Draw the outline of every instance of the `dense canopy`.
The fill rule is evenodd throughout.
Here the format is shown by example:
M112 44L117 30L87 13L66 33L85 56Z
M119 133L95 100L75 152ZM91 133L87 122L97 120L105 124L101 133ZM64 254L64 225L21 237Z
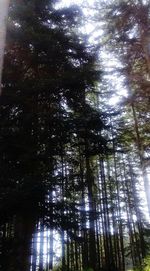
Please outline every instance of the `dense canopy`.
M2 94L0 98L0 258L0 270L7 271L107 271L149 270L150 266L150 225L149 221L150 207L149 160L150 148L149 103L150 99L149 88L150 73L149 38L150 6L148 1L95 1L93 4L87 1L80 7L73 5L66 7L51 0L10 0L2 80ZM85 22L91 25L90 35L81 31ZM110 102L112 97L116 99L115 103Z

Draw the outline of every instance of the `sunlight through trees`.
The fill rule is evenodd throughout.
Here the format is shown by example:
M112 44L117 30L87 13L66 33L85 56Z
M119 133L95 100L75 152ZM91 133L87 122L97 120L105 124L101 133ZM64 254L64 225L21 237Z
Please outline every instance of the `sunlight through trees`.
M2 93L0 99L0 148L1 152L0 159L0 270L5 271L132 271L148 271L150 267L150 179L150 148L149 73L149 38L150 4L146 1L115 0L105 1L85 1L19 0L11 0L8 17L2 80ZM3 44L0 50L4 50L4 38L0 38Z

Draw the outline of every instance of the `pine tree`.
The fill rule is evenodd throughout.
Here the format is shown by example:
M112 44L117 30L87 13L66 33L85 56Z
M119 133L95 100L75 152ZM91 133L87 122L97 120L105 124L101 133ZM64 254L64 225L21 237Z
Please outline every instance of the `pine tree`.
M76 219L72 213L77 203L73 204L68 208L65 200L67 171L65 162L71 173L73 162L65 161L65 156L70 149L76 153L76 148L71 147L71 143L75 143L78 136L83 140L90 136L90 142L86 156L90 152L97 152L100 145L101 137L95 135L94 141L90 134L84 135L85 128L96 118L100 118L99 114L87 105L85 95L86 91L93 87L95 82L99 77L99 72L94 69L95 56L86 47L83 39L75 35L74 28L79 12L77 8L56 10L53 1L31 1L12 1L10 7L3 80L3 93L1 99L1 161L0 206L2 236L1 257L2 255L1 268L6 270L27 271L30 267L31 242L33 234L40 226L41 246L39 268L44 269L44 264L42 255L44 245L43 232L46 223L51 229L61 226L62 236L62 248L63 252L62 265L66 267L65 240L66 231L75 233ZM61 195L56 201L48 196L54 191ZM77 193L71 182L72 196L74 201L73 193ZM93 119L84 120L86 114L91 115ZM32 262L35 269L37 262ZM9 260L6 264L6 253ZM52 260L49 261L50 267L52 267ZM90 126L91 131L96 128ZM65 215L67 209L68 216ZM71 223L68 222L71 217ZM74 266L74 260L71 265ZM101 122L100 131L102 126Z

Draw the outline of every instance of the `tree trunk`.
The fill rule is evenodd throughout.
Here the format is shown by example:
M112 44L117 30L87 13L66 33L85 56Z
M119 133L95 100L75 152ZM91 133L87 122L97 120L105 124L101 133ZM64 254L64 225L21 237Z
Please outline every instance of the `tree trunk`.
M134 104L132 102L132 108L134 123L137 145L138 150L139 154L141 167L142 175L144 183L144 187L146 196L147 203L149 215L150 217L150 187L149 180L147 174L145 162L144 157L144 153L143 146L140 136L139 128L136 112Z
M3 67L4 51L5 45L6 33L7 17L8 14L9 0L1 0L0 3L0 93L1 95L1 90L2 74Z
M93 192L94 178L92 174L92 171L90 167L90 163L89 158L86 158L87 182L88 190L88 194L89 212L89 249L89 267L91 267L94 271L96 270L97 262L96 246L95 231L95 208Z
M31 251L32 237L34 232L35 226L35 222L33 218L31 216L27 216L17 215L14 222L14 234L11 252L10 253L5 266L6 266L6 271L28 271L30 270L31 262Z

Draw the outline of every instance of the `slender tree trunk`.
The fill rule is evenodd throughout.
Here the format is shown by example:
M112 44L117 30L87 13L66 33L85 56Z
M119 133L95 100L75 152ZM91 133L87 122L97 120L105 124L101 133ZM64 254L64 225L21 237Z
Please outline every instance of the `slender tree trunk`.
M84 269L88 268L88 247L87 242L88 244L87 235L87 231L86 224L87 220L86 215L85 196L85 184L84 167L84 159L82 155L82 150L80 144L79 146L79 162L80 170L81 188L81 202L80 200L81 208L81 235L83 239L81 246L81 251L82 265L82 269ZM77 139L79 140L79 138ZM79 143L79 141L77 142Z
M31 256L32 238L35 228L35 223L34 219L30 216L26 215L26 216L17 215L14 222L14 235L12 241L12 248L9 257L8 256L7 261L5 264L5 270L8 271L28 271L30 270L31 262Z
M54 258L53 260L54 248L53 247L54 243L53 245L54 241L53 243L54 239L53 229L51 227L50 232L50 241L49 239L50 243L50 247L49 260L49 269L47 270L53 270L53 262Z
M79 270L79 266L78 261L79 257L78 250L78 245L76 240L75 242L75 269L78 270Z
M137 246L137 251L139 251L139 255L141 254L143 259L146 255L146 246L144 238L143 227L143 226L140 210L138 206L138 199L135 182L134 178L134 174L131 166L132 164L132 160L131 162L130 157L128 157L129 165L130 174L131 178L131 182L132 188L134 199L135 205L135 209L137 220L137 228L139 232L139 244L137 244L141 246Z
M150 187L149 180L147 175L145 163L144 158L144 152L143 147L140 136L139 128L136 112L134 104L132 102L132 108L134 123L135 130L136 136L137 146L139 154L141 167L143 180L144 181L144 185L146 197L148 209L149 215L150 217Z
M41 220L40 231L40 242L39 257L39 271L43 271L44 266L43 257L44 242L44 232L43 219Z
M11 252L13 247L11 246L13 245L12 242L14 235L13 219L8 221L3 223L0 228L0 233L1 231L0 238L0 270L5 270L9 269L9 266L8 259L12 258L11 257Z
M97 262L96 246L95 231L95 208L93 192L93 188L94 180L91 168L90 167L90 163L89 158L86 158L87 181L88 191L89 212L89 228L90 226L89 233L89 266L93 268L94 271L96 270Z
M37 223L36 228L32 241L32 271L36 271L37 269L37 244L38 240L37 236L38 234L37 233L38 229L38 225Z
M117 201L116 206L116 213L113 218L113 222L115 226L116 222L115 220L116 220L115 216L119 218L120 221L119 224L117 222L117 231L115 235L114 242L114 244L116 248L116 253L117 265L119 270L125 270L125 262L124 247L123 228L123 226L121 220L122 216L121 212L121 208L120 191L120 187L119 182L122 181L122 177L120 165L119 168L120 173L119 176L121 177L118 177L117 170L117 158L116 153L117 147L115 144L113 128L111 130L112 135L113 159L114 175L116 187L116 193L117 191L116 198ZM111 122L113 126L112 119L111 121ZM114 228L116 227L114 226L113 226Z
M9 3L9 0L0 0L0 93L1 95L1 90L2 74L3 67L4 51L5 45L6 33L7 19Z
M49 234L50 232L49 241L50 245L49 256L49 266L48 270L53 270L54 254L54 239L53 224L53 186L50 187L49 197L50 209L49 207L50 221L50 229Z

